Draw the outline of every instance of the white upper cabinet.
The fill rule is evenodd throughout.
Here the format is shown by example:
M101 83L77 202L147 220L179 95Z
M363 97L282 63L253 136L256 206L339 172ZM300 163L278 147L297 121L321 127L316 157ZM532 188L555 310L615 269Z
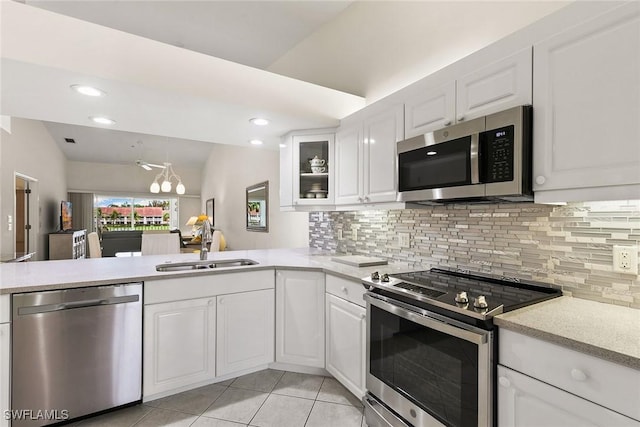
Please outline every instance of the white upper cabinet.
M452 124L455 120L456 111L455 106L456 99L455 95L456 87L455 81L453 80L442 85L436 86L422 90L418 90L412 95L405 100L405 137L408 138L429 132Z
M335 200L336 204L356 204L362 202L363 184L362 173L363 166L362 143L362 124L359 122L349 126L341 127L336 134L336 189Z
M365 119L364 124L363 153L364 159L363 199L364 203L391 202L396 200L397 191L396 148L397 142L403 139L404 135L403 120L403 106L400 104L383 112L376 114Z
M281 210L291 210L293 207L293 142L292 138L284 137L280 146L280 180L279 197Z
M320 206L333 204L334 195L333 191L334 169L333 161L334 155L334 134L323 134L321 135L301 135L293 137L293 205L298 206Z
M477 57L471 62L463 60L457 65L457 71L452 71L452 81L429 84L429 79L420 82L412 89L405 91L405 139L433 131L453 124L521 105L530 105L532 101L532 55L530 47L521 50L514 54L484 66L477 68Z
M335 136L332 129L314 129L316 130L293 131L282 138L280 149L280 210L298 210L307 211L317 209L327 209L328 205L332 205L334 197L334 186L333 153ZM313 166L311 161L315 159Z
M456 121L468 120L521 105L532 105L532 54L531 49L527 48L511 56L464 75L457 79L456 108Z
M336 135L336 188L335 205L353 205L386 202L395 202L397 193L396 162L396 144L404 137L403 116L403 104L397 104L387 108L374 107L374 111L366 112L363 119L351 121L340 128Z
M631 2L579 25L574 26L534 45L534 190L536 202L619 199L638 199L640 193L640 2Z

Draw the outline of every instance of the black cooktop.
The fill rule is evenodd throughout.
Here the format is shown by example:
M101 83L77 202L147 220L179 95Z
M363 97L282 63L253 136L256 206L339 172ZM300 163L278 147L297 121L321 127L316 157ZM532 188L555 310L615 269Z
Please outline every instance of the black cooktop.
M412 300L418 305L422 303L431 304L440 308L478 319L485 320L499 314L559 296L562 291L545 284L530 282L524 283L516 279L492 276L454 270L449 270L434 268L430 270L388 275L374 275L370 278L363 279L364 285Z

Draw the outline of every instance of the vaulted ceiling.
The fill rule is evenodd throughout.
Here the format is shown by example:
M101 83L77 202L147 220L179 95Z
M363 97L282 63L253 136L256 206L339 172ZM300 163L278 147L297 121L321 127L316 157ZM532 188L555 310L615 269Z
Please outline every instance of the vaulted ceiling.
M45 121L54 137L70 160L117 162L137 158L141 140L146 148L179 143L186 153L202 153L201 142L246 145L253 137L264 140L264 148L277 149L280 136L290 130L334 126L348 114L467 55L567 4L567 2L411 1L367 1L345 2L321 1L57 1L53 0L17 2L0 1L1 114ZM70 90L70 85L79 83L97 86L108 94L104 97L88 99ZM107 115L117 122L108 128L90 123L88 116ZM147 149L147 162L162 162L167 150ZM271 125L258 128L247 121L258 116L270 119ZM64 135L80 140L73 146L64 143ZM113 154L126 147L129 154ZM122 142L112 145L104 144L108 140Z

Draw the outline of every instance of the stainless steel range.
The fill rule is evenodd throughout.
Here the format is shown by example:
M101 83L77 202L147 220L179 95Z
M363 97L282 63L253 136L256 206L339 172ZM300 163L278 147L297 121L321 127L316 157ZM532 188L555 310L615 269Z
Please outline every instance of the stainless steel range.
M367 394L364 399L366 420L369 427L388 426L408 426L487 427L494 426L495 364L494 358L496 343L492 318L498 314L559 296L561 291L543 284L473 273L435 268L431 270L391 275L374 273L361 281L368 290L366 294L368 327L367 332Z

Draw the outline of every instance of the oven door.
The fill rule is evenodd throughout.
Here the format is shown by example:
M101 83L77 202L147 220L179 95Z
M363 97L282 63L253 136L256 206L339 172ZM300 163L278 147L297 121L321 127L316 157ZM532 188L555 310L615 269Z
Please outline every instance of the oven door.
M491 385L493 374L493 338L492 333L378 294L367 292L365 296L367 303L367 371L366 384L368 392L409 423L416 426L487 427L492 425L493 390ZM397 425L396 421L387 420L386 423L371 420L370 425Z

